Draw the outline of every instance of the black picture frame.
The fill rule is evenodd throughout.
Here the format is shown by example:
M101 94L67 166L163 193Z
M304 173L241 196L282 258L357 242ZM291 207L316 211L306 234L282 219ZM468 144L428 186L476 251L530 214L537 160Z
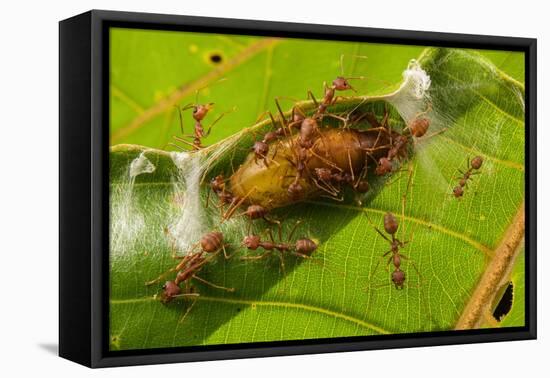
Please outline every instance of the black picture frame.
M532 339L536 338L536 64L536 39L335 26L152 14L93 10L62 21L59 25L59 65L60 167L59 282L59 356L90 367L100 367L256 357L426 346ZM108 165L109 125L108 29L113 26L135 28L276 36L370 42L523 51L526 57L525 98L526 136L526 232L525 236L526 264L526 327L360 337L212 346L169 348L132 351L110 352L108 346L108 278L109 212Z

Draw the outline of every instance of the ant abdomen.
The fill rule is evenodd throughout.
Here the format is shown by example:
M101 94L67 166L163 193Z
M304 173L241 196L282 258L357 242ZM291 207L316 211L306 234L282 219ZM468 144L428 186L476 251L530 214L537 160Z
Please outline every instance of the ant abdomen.
M245 213L250 219L257 219L265 217L267 213L267 210L263 207L259 205L249 205Z
M393 235L397 232L398 228L398 222L395 216L390 212L389 212L384 215L384 228L387 233L391 235Z
M415 137L419 138L425 135L429 128L430 124L430 120L427 118L419 118L412 121L412 122L409 127L412 135Z
M471 167L477 170L481 168L483 161L483 160L481 156L477 156L473 158L471 162Z
M210 253L218 251L222 248L223 244L224 238L222 233L218 231L213 231L203 235L200 241L200 244L203 251Z
M297 252L305 254L310 254L316 250L317 249L317 245L313 240L306 238L302 239L300 239L296 241L296 243L295 247Z
M406 277L405 272L399 269L396 269L396 270L392 272L392 281L395 285L396 289L403 289Z

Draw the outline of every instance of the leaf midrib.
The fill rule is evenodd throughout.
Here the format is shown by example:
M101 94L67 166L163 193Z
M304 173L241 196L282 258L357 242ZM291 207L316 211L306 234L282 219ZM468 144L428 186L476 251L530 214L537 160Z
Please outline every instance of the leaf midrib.
M201 295L195 298L195 300L230 304L269 307L292 308L322 314L331 317L347 321L380 334L390 334L391 332L373 324L344 313L339 312L316 306L299 303L276 301L250 300L248 299L232 299L220 297L206 296ZM143 298L127 299L111 299L110 302L112 305L123 304L130 304L151 302L157 300L153 297L141 297Z
M226 73L238 67L244 62L273 45L280 41L276 38L266 38L252 44L240 52L234 58L224 65L220 67L210 71L184 87L180 87L161 100L146 109L136 117L128 124L111 133L111 144L115 144L117 140L119 140L134 132L142 126L148 121L169 108L178 101L202 87L221 77Z
M466 242L483 253L485 255L491 257L494 252L491 248L478 241L475 240L457 231L452 230L436 223L432 223L426 220L408 215L404 215L404 219L416 223L462 240ZM388 211L365 207L357 207L357 206L316 201L306 201L306 202L317 205L329 207L343 208L360 212L368 212L383 215Z

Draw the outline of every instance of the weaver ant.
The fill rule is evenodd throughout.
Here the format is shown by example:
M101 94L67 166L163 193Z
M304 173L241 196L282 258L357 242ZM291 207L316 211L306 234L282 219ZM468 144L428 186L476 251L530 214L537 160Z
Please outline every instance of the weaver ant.
M226 187L226 180L222 174L219 174L210 181L209 187L218 197L220 202L218 206L221 211L222 223L234 216L235 211L240 207L249 196L251 192L241 198L242 197L234 196ZM267 217L268 211L265 207L255 204L250 204L245 211L237 216L242 216L244 215L248 217L250 221L257 219L263 219L267 222L280 225L280 221L271 219ZM229 204L229 208L225 213L223 210L224 205ZM208 207L210 192L210 190L207 195L207 203L206 207ZM251 223L249 223L249 230L251 226Z
M325 114L327 108L332 105L337 101L338 97L335 97L336 91L342 91L351 90L357 92L348 81L355 79L363 80L365 78L363 76L357 77L344 77L343 72L343 63L344 55L340 55L340 62L341 76L337 76L332 82L331 86L328 86L325 81L323 84L324 93L323 98L319 103L316 99L311 90L308 90L308 96L314 103L317 108L315 113L314 118L321 119Z
M406 281L406 273L401 268L401 260L408 260L411 265L415 270L418 276L422 277L416 266L406 255L402 254L400 250L412 241L412 237L408 240L402 241L396 237L399 227L399 222L396 217L392 212L387 212L384 216L383 223L386 234L369 221L376 232L389 243L390 249L383 254L380 258L384 258L389 255L390 255L387 261L387 265L393 265L394 269L391 274L391 280L396 289L403 289ZM402 208L401 223L404 223L404 215L406 196L410 188L412 177L412 167L409 165L409 178L407 183L407 187L402 199ZM372 275L375 273L380 261L378 261L375 267Z
M415 142L414 138L419 138L424 136L428 131L431 122L429 118L425 116L431 109L431 104L429 104L428 109L417 114L408 124L403 130L403 134L394 133L389 123L389 113L387 108L384 109L384 114L380 123L373 113L367 113L363 115L371 125L373 130L377 130L380 137L383 132L389 137L389 144L386 146L380 146L376 143L378 149L388 148L387 154L376 161L377 165L375 172L376 175L381 176L385 175L393 171L393 161L397 160L401 160L407 157L408 153L408 146L410 142L410 136L415 137L411 140ZM431 137L444 131L444 129L428 136Z
M172 136L177 141L191 146L194 151L199 150L203 148L202 139L209 135L213 126L224 116L233 110L224 112L217 117L210 125L206 131L205 130L202 122L207 115L209 111L213 109L214 103L198 104L198 98L199 92L202 88L196 91L195 103L188 104L181 108L177 106L180 124L181 136ZM183 128L183 118L182 113L192 108L192 116L195 122L193 134L185 134ZM170 143L171 145L181 149L181 147L176 144ZM191 142L183 138L191 138L193 142Z
M232 256L227 254L225 248L228 244L224 244L224 238L222 233L218 231L213 231L203 235L199 241L191 247L188 253L182 256L178 256L175 252L174 244L172 241L172 258L181 260L176 266L163 273L155 279L145 283L149 286L157 283L172 273L177 272L174 280L166 281L162 288L161 301L164 303L168 303L177 298L189 296L198 296L198 293L193 293L189 282L193 279L215 288L231 292L235 289L217 285L202 278L196 275L205 265L209 263L217 257L219 253L223 251L224 256L227 260ZM185 284L185 288L183 292L180 286L181 282ZM200 246L200 251L194 251ZM168 235L168 229L164 230Z
M289 254L307 259L311 258L311 254L316 250L318 246L316 242L308 238L301 238L292 243L291 241L296 230L301 221L297 221L288 236L287 242L283 242L282 231L279 223L278 232L279 242L276 242L273 236L271 229L266 230L269 236L269 241L263 240L259 235L248 235L244 237L242 245L247 247L250 250L256 250L260 248L264 249L266 251L260 255L252 256L243 256L239 258L242 260L258 260L263 259L271 255L276 251L281 263L281 268L283 272L285 270L284 255Z
M362 178L361 174L355 182L352 173L337 171L336 172L329 168L324 167L322 168L315 168L314 172L316 177L312 177L313 180L317 187L327 192L331 195L331 198L338 198L338 195L341 191L341 185L346 184L350 185L359 193L366 193L369 189L369 185L367 180Z
M480 156L476 156L470 161L468 157L467 165L468 169L463 173L460 169L459 171L462 175L462 177L459 177L459 184L453 188L453 194L455 198L459 198L463 196L464 192L464 187L466 186L472 175L479 174L478 170L481 168L484 159Z

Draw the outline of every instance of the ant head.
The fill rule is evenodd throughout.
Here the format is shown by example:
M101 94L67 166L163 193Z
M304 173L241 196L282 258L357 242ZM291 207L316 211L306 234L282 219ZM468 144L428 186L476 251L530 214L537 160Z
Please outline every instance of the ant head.
M470 163L472 168L476 169L476 170L481 168L483 162L483 158L481 156L477 156L472 159L471 163Z
M253 146L252 149L256 155L264 157L269 152L269 148L268 144L262 141L256 141Z
M459 198L463 196L463 188L459 185L460 186L456 186L453 190L453 195L457 198Z
M392 273L392 280L395 285L396 289L403 289L404 283L406 278L405 277L405 272L399 269L397 269L393 272Z
M163 285L162 300L165 304L166 303L170 302L175 296L180 294L181 290L179 286L173 281L168 281Z
M391 160L385 157L381 157L378 162L378 166L376 167L375 174L379 176L389 173L392 171L392 165Z
M209 103L207 104L199 104L194 106L193 109L193 118L197 121L201 121L205 118L207 114L213 107L214 103Z
M224 182L224 178L223 173L212 178L210 184L211 182L211 187L220 187Z
M355 89L354 89L346 78L339 76L332 82L335 90L342 91L347 90L351 90L355 91Z
M248 235L244 237L242 244L248 248L254 250L258 248L261 240L259 236L255 235Z
M300 198L303 194L303 187L297 182L292 182L294 183L290 184L287 190L291 198L291 199L296 200Z
M393 235L397 232L398 228L398 222L396 218L391 212L387 212L384 216L384 228L387 233Z
M305 131L309 133L312 132L318 128L318 124L316 120L315 119L311 117L306 117L308 118L303 118L300 129L301 131L305 129Z
M364 193L368 192L369 188L369 184L367 180L362 180L358 182L355 188L356 191L360 193Z
M292 122L300 122L304 120L305 118L304 114L300 111L294 111L293 113L293 117Z
M315 170L314 170L316 175L320 180L329 181L331 178L331 170L328 168L315 168Z

